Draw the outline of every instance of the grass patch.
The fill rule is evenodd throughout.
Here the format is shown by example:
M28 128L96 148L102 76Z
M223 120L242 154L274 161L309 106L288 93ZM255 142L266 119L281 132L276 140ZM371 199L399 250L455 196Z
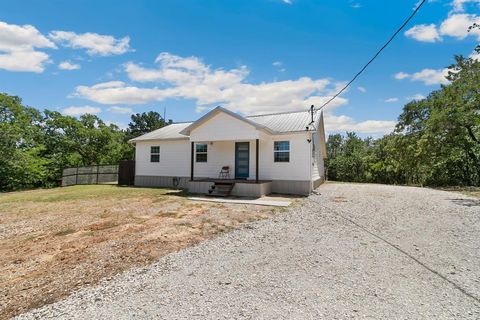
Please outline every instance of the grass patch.
M444 191L448 191L461 193L466 195L478 198L480 198L480 187L446 187L442 188L437 188Z
M162 196L176 192L175 190L159 188L148 188L122 187L114 185L76 185L78 186L61 187L57 188L7 193L0 195L0 204L6 203L25 202L53 202L79 200L90 200L98 198L128 198L141 197ZM162 198L156 198L155 201L162 201Z
M160 212L157 214L156 215L157 217L168 218L181 218L185 216L185 214L181 212L177 211L166 211L164 212Z
M107 229L115 227L119 224L115 222L110 220L110 221L101 222L90 225L87 229L91 231L98 231Z
M54 234L56 236L63 236L74 233L77 231L71 228L66 228L68 229L64 229L59 231Z

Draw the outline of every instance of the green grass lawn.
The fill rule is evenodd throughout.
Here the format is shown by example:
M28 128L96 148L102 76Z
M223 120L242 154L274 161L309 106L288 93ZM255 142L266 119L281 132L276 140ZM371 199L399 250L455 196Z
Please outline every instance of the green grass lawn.
M115 185L80 185L76 186L73 186L57 188L25 191L0 194L0 204L19 202L53 202L73 200L92 199L110 197L108 198L117 197L126 198L124 197L160 196L169 194L171 195L177 193L181 195L181 191L159 188L120 187Z

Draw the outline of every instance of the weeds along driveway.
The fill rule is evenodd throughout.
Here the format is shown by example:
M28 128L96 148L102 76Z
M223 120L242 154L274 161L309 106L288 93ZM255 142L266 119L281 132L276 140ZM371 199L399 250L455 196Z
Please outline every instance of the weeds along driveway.
M480 237L480 201L459 194L426 189L376 185L338 184L327 183L318 189L319 195L312 195L301 205L267 220L253 223L243 228L164 257L154 264L144 268L132 270L94 288L80 290L65 300L21 316L22 319L39 318L190 319L215 319L224 318L247 319L341 319L345 318L448 319L480 319Z

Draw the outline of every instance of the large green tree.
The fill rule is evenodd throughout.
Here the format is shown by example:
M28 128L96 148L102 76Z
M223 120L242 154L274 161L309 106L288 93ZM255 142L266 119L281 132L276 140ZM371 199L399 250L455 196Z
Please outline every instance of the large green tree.
M20 98L4 94L0 94L0 186L0 190L13 190L36 187L42 186L44 180L48 174L47 166L48 160L40 157L45 148L42 142L42 117L40 112L33 108L22 105Z
M376 140L359 138L350 132L346 136L332 135L328 138L329 158L327 164L329 178L334 180L439 186L452 185L480 186L480 61L472 56L468 58L456 55L454 64L449 67L448 79L450 83L431 93L427 98L406 104L398 120L395 132ZM475 49L480 55L480 46Z
M127 139L131 139L163 127L166 125L171 123L171 120L167 122L162 118L158 112L152 111L147 112L139 113L131 115L131 121L128 125L126 137Z

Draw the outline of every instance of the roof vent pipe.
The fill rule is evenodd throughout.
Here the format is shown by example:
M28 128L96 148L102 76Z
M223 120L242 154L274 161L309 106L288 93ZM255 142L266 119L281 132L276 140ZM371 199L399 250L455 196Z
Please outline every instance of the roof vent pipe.
M314 105L311 105L310 111L311 115L311 124L315 123L314 122Z

